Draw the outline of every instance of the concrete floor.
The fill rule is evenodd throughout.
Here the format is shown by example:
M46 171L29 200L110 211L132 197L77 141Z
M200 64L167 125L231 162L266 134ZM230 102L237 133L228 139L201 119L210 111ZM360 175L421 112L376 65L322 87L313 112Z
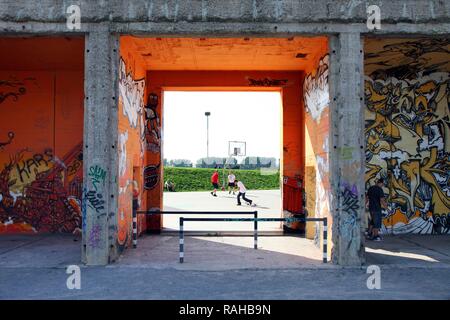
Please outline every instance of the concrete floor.
M270 235L259 237L259 250L253 250L253 238L246 236L185 236L185 263L178 263L178 236L165 233L158 235L144 235L138 238L138 249L127 249L118 261L105 267L86 267L80 263L81 239L70 235L0 235L0 299L216 299L450 299L450 235L440 236L386 236L383 242L366 242L366 265L361 267L342 267L322 263L322 252L311 240L291 235L280 236L280 224L267 223L263 229ZM164 195L166 209L205 210L232 210L236 208L235 199L222 192L216 199L205 193L169 193ZM259 205L260 216L275 216L279 213L280 197L276 191L259 191L248 193ZM66 269L68 265L80 265L82 275L81 290L68 290L66 286ZM366 285L367 278L366 267L375 264L381 268L381 290L369 290ZM190 230L252 230L252 225L244 226L210 223L207 228L199 224L188 225ZM165 221L166 230L178 228L176 216L166 216ZM250 212L254 208L242 207Z
M366 285L367 278L366 267L343 267L320 263L320 251L308 240L296 237L282 237L270 236L261 238L259 251L252 249L252 239L247 237L186 237L186 251L185 264L178 263L178 237L159 235L147 235L139 238L138 249L128 249L117 263L103 267L85 267L80 262L80 240L68 235L12 236L2 235L0 239L0 299L208 299L409 299L450 299L450 236L406 236L386 237L382 243L369 243L367 251L368 264L377 264L381 269L381 290L369 290ZM68 290L66 286L66 267L73 264L79 265L81 269L81 290Z

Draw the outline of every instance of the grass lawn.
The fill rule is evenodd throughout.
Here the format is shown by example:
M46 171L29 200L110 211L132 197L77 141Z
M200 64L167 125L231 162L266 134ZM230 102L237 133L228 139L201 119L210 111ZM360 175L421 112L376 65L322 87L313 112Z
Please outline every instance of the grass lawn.
M210 180L211 176L215 169L196 168L164 167L164 182L169 180L175 183L175 189L177 192L184 191L204 191L211 190L212 186ZM232 170L238 180L241 180L249 190L263 190L278 189L280 186L280 176L278 171L269 174L260 170ZM224 181L223 170L219 168L219 185L222 186ZM226 172L225 181L227 179L228 171L227 169Z

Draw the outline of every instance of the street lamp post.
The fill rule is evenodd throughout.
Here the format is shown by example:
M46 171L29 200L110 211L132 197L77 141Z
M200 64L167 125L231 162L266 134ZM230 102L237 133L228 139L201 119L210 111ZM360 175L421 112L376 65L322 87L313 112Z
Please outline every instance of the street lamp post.
M205 112L205 114L207 121L207 158L209 158L209 117L211 113L209 112Z

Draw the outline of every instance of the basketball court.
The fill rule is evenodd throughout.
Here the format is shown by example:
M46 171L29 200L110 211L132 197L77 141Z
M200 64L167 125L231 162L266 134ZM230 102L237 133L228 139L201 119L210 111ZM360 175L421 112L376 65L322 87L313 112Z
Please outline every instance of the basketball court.
M256 203L256 207L250 207L243 202L242 206L237 206L236 195L229 194L228 191L217 191L217 197L212 197L210 192L164 192L164 210L169 211L245 211L251 212L258 211L258 217L262 218L279 217L281 210L281 190L249 190L246 196L251 199ZM230 233L230 231L248 232L253 234L253 222L190 222L185 225L185 231L213 231ZM188 217L182 214L178 215L166 215L163 220L163 228L162 232L167 232L179 230L179 217L183 216ZM281 223L277 222L261 222L258 226L259 231L269 232L273 234L282 233L282 228ZM189 215L189 217L205 217L205 215ZM214 215L214 217L229 217L229 215ZM252 217L248 215L239 215L235 217Z

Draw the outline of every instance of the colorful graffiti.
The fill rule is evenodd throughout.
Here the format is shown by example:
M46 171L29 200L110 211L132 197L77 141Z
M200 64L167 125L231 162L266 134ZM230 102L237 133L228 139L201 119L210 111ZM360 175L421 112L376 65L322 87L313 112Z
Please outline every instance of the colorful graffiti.
M32 154L24 149L14 156L10 156L10 161L4 165L3 169L0 173L0 222L17 225L17 229L9 225L10 230L26 230L38 232L80 232L81 222L81 202L82 174L81 170L69 176L67 169L81 154L81 144L79 144L61 160L56 161L51 149L47 149L44 154Z
M144 189L149 190L155 188L159 181L159 174L160 164L156 165L150 165L145 167L144 170L143 174L144 180Z
M123 55L120 62L120 73L119 80L120 84L119 115L118 153L119 159L119 179L118 183L119 190L117 224L118 222L117 235L117 243L119 251L123 251L130 243L132 230L132 205L133 195L132 191L133 171L135 167L140 167L143 163L146 142L144 138L146 127L146 121L147 115L144 111L145 99L145 79L140 79L136 80L136 74L145 74L145 69L139 67L139 61L131 54L127 54L126 48L121 48Z
M82 164L83 160L82 143L76 143L81 137L78 125L82 120L82 86L76 89L71 82L60 81L68 74L59 71L34 73L9 71L2 71L1 77L8 80L0 80L0 124L1 133L0 152L0 233L41 232L57 232L80 233L82 225L81 200L83 195L82 188L83 175ZM56 101L56 87L64 93L64 98ZM63 111L70 107L71 111L69 115ZM64 128L69 121L72 128ZM79 73L78 81L82 78L82 73ZM68 104L60 103L71 100Z
M150 93L148 97L148 101L145 107L145 126L144 135L146 143L147 150L154 153L159 153L161 145L160 123L160 119L157 111L158 103L158 95L154 93Z
M439 56L442 52L450 53L450 44L449 40L424 39L424 41L409 41L384 45L382 49L367 56L367 65L379 67L366 76L365 84L366 114L366 188L373 184L377 178L382 177L386 180L385 191L388 195L388 208L383 216L384 232L397 233L450 233L450 83L448 56L445 62L440 61Z
M127 72L127 68L124 60L122 58L120 61L119 88L120 96L122 100L122 109L123 115L127 117L131 127L136 128L138 124L138 119L142 112L144 104L144 100L145 80L143 79L135 80L131 72Z
M307 155L307 166L315 169L314 181L309 181L307 193L314 194L314 198L315 202L309 204L311 215L318 217L328 217L330 220L330 201L329 196L330 192L329 175L329 140L328 136L329 128L329 101L328 78L328 65L329 55L325 54L317 63L316 68L306 76L303 86L305 111L306 111L306 124L310 139L311 145L311 149ZM320 224L316 223L314 239L316 244L320 244L321 233Z
M304 99L306 110L311 116L314 120L319 121L322 113L329 105L328 71L329 57L328 54L319 60L319 65L314 75L310 74L307 76L304 82Z

